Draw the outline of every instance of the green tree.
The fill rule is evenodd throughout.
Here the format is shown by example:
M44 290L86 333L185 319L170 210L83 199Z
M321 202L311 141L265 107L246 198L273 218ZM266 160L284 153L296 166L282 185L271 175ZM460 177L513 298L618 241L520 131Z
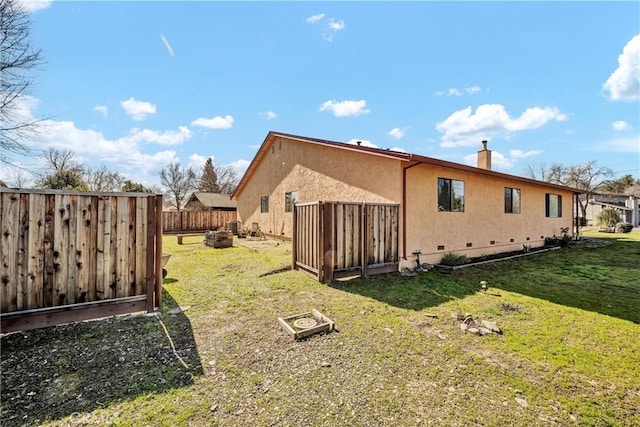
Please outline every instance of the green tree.
M636 184L636 182L631 174L627 174L615 180L608 180L603 182L599 190L602 192L616 194L623 194L626 189Z
M46 176L39 182L38 187L45 189L71 190L84 191L89 191L89 186L83 180L81 176L76 172L71 170L64 171L60 171Z
M203 171L199 181L198 190L203 192L220 193L220 188L218 184L218 178L211 158L208 158L203 168Z
M126 192L150 193L152 192L152 191L143 185L139 183L134 182L130 180L125 180L124 183L121 188L121 191Z

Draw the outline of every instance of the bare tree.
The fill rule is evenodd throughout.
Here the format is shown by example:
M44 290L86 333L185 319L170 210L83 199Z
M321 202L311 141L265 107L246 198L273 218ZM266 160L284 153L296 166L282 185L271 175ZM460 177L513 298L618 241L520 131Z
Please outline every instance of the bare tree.
M597 166L597 161L593 160L583 165L564 166L555 162L548 169L544 166L537 168L533 166L529 165L528 170L529 176L535 179L539 179L535 172L545 181L574 188L585 191L578 199L582 216L586 217L587 206L591 198L591 193L598 191L603 182L603 178L608 178L613 176L613 172L610 168Z
M117 172L109 170L104 164L100 166L93 168L90 167L85 170L84 179L91 191L104 192L119 191L125 182L124 176Z
M72 171L78 174L82 174L84 171L83 167L80 162L74 160L75 154L72 150L60 150L53 148L49 148L47 151L43 152L42 157L46 161L49 172L54 172Z
M58 189L87 191L90 188L83 178L85 173L84 166L74 159L75 154L70 150L59 150L54 148L50 148L41 155L47 163L46 171L41 177L35 187L50 189Z
M238 186L239 182L239 178L237 173L235 169L230 165L226 165L224 166L214 166L215 172L217 176L217 183L219 188L219 192L225 194L232 194Z
M33 80L32 71L43 63L41 56L41 50L33 48L30 41L30 23L29 15L17 0L0 0L0 146L0 162L9 163L9 154L26 154L28 150L23 139L35 131L38 121L25 112L24 99Z
M197 186L196 182L197 180L195 172L191 168L181 169L179 162L169 164L167 168L161 170L160 175L162 185L165 187L167 194L167 198L173 206L175 206L178 211L180 211L184 202L188 196Z

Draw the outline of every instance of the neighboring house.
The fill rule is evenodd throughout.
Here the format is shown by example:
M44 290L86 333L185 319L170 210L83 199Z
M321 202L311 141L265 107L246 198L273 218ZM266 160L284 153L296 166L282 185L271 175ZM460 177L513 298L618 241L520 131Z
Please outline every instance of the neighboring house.
M597 225L597 216L605 209L613 209L619 212L622 221L630 223L635 227L640 226L640 198L629 191L629 195L594 194L588 204L586 212L587 224L593 226Z
M237 207L237 202L231 199L230 195L218 193L200 192L194 192L186 203L184 209L194 211L236 211Z
M294 203L325 201L399 204L399 243L400 268L415 266L414 251L420 250L422 262L437 263L447 251L476 256L524 249L522 245L543 246L545 237L561 234L561 229L567 227L570 235L576 235L575 222L579 190L491 170L491 153L483 140L483 149L478 152L479 168L412 154L274 132L269 132L231 198L238 202L238 218L245 227L257 222L265 234L292 238Z

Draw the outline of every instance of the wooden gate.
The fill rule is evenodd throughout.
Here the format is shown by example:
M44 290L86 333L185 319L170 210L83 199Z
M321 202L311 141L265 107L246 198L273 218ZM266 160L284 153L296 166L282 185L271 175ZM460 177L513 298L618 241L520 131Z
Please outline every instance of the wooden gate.
M293 243L293 268L305 271L323 283L342 277L357 275L365 276L398 270L398 250L399 206L390 204L370 204L339 202L317 202L296 205L294 210Z
M162 235L162 196L138 193L103 193L45 190L16 190L0 188L0 315L2 332L28 329L93 318L146 310L150 312L161 305Z

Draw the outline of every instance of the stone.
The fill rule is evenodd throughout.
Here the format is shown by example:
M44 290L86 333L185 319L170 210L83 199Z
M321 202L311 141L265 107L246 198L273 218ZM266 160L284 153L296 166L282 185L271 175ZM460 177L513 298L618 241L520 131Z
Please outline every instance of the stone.
M427 317L434 318L438 318L438 315L437 315L433 313L425 313L426 318Z
M524 408L528 407L528 404L526 400L521 398L515 398L515 400L518 404Z
M479 335L480 333L479 329L474 327L469 327L467 330L467 332L474 334Z
M322 361L321 364L321 366L327 368L325 367L330 367L331 365L330 363L326 361Z
M483 320L481 323L483 327L484 327L492 332L494 332L498 334L502 334L503 333L501 329L497 326L496 322L489 321Z
M177 307L168 311L168 314L173 315L175 315L185 311L189 309L191 307L187 306L185 307Z
M437 337L441 340L445 340L446 338L446 336L442 334L438 333L440 334L437 334Z
M218 406L218 404L215 404L210 407L210 412L215 412L217 410Z
M465 323L461 323L460 326L459 326L462 331L467 331L468 329L468 325Z
M480 335L485 336L483 335L488 335L492 334L492 331L484 327L479 327L478 330Z
M404 268L401 272L401 276L412 277L417 275L417 273L413 270L406 268Z

